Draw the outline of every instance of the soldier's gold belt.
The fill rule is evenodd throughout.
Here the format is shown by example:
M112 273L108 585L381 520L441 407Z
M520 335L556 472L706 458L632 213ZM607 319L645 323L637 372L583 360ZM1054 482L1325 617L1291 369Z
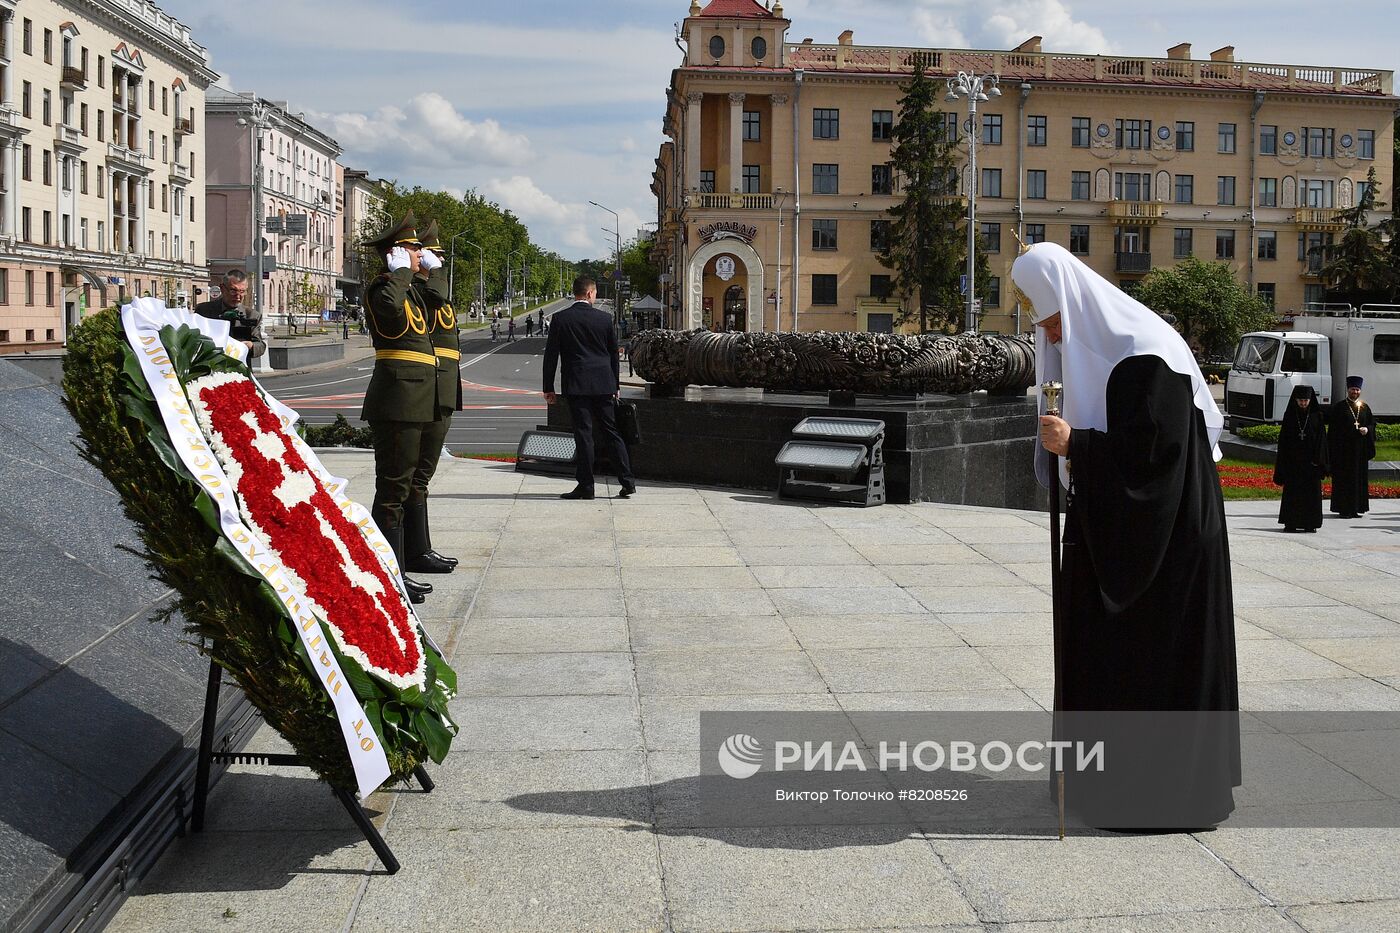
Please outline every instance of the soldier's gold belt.
M388 349L390 350L375 350L375 356L376 360L399 360L419 363L436 367L436 357L429 354L413 351Z
M455 349L440 347L435 347L434 351L436 356L455 360L460 359L460 351Z

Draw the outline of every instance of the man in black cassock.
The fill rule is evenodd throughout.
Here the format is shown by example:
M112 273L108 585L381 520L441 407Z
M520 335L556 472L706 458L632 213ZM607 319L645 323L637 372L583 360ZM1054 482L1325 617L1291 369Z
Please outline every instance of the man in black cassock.
M1037 470L1044 483L1057 482L1070 491L1057 600L1055 703L1058 739L1107 739L1107 770L1066 773L1066 805L1091 825L1109 828L1194 828L1216 824L1234 810L1232 788L1240 783L1237 677L1229 554L1223 503L1215 462L1215 442L1224 423L1193 356L1178 334L1157 315L1106 281L1057 244L1039 243L1016 260L1011 275L1023 298L1030 302L1037 326L1037 379L1063 382L1062 417L1042 416ZM1059 477L1049 477L1047 450L1061 457Z
M1322 477L1328 473L1329 461L1325 420L1311 385L1295 386L1281 426L1273 482L1283 488L1278 522L1289 532L1314 532L1322 525Z
M1369 461L1375 457L1375 419L1368 404L1361 399L1362 377L1351 375L1346 378L1347 397L1333 404L1328 419L1328 445L1332 468L1333 482L1330 510L1343 518L1354 519L1369 511Z

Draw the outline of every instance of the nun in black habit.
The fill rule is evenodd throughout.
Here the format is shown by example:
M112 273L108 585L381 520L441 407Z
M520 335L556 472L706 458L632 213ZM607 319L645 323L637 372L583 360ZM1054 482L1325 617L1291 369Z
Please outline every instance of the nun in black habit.
M1055 701L1057 739L1108 738L1106 770L1066 773L1066 806L1093 827L1183 829L1214 825L1234 810L1232 788L1240 783L1237 676L1229 553L1222 496L1215 464L1223 419L1188 346L1165 321L1056 244L1040 242L1017 259L1010 274L1037 323L1037 382L1063 382L1062 417L1043 416L1036 468L1043 485L1050 485L1048 451L1060 455L1058 481L1069 494L1057 602Z
M1283 488L1278 522L1289 532L1314 532L1322 525L1322 479L1328 472L1328 441L1323 414L1318 405L1315 391L1310 385L1295 386L1281 426L1273 482Z

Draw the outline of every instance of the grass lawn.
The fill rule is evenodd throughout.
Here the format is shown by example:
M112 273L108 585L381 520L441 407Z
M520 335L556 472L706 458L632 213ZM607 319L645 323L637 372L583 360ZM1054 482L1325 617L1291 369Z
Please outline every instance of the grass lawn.
M1385 461L1393 461L1400 460L1400 441L1382 441L1377 443L1377 449L1376 460Z

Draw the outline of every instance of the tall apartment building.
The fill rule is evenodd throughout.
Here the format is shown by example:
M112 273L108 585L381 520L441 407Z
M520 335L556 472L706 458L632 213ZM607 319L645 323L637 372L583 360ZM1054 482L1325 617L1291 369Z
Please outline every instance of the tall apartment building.
M963 164L963 195L975 184L980 233L991 258L992 292L980 320L983 330L1025 331L1030 321L1003 286L1017 252L1013 230L1028 243L1049 239L1067 247L1103 276L1129 289L1149 271L1188 256L1230 262L1240 279L1286 311L1322 297L1313 247L1330 241L1340 228L1338 211L1354 204L1372 166L1386 200L1392 200L1393 72L1368 69L1243 63L1227 47L1200 61L1182 44L1160 59L1043 53L1037 37L1008 52L857 46L849 30L833 45L788 42L781 2L768 9L753 0L713 0L703 8L694 2L682 26L686 60L673 74L653 183L659 214L658 248L673 326L777 330L799 329L889 330L898 310L876 251L888 229L884 212L901 197L890 165L891 130L916 59L940 85L961 71L998 75L1003 96L979 103L978 178L969 178L965 101L945 104Z
M360 253L356 245L367 230L382 223L385 201L383 180L372 178L366 171L346 168L342 170L342 214L341 238L344 245L344 261L340 283L346 306L361 306L363 298L362 291L366 276Z
M259 232L264 256L272 260L264 268L262 299L265 322L281 325L307 285L314 291L318 311L333 309L341 296L337 283L342 273L343 249L336 193L336 160L342 150L336 141L288 110L286 101L269 101L252 94L230 92L215 86L205 98L205 116L209 141L206 225L209 282L215 285L227 270L239 267L254 276L255 225ZM305 234L284 232L288 218L306 217ZM254 224L255 212L260 212L262 222Z
M59 347L86 311L115 304L134 295L153 295L173 304L188 302L204 276L204 236L195 219L204 207L204 153L200 137L205 90L216 75L207 68L208 52L192 39L188 28L146 0L0 0L0 285L0 354Z

